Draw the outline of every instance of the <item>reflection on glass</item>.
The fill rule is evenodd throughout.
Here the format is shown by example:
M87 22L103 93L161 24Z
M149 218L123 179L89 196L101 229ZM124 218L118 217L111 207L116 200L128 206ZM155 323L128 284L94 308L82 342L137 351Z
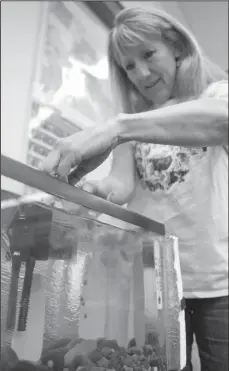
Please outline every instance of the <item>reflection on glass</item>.
M46 13L43 39L41 41L42 47L39 63L36 67L36 78L33 84L31 118L29 129L29 142L27 162L33 167L38 168L41 164L42 160L50 151L58 140L74 133L87 126L100 125L113 115L113 109L110 96L108 77L108 66L106 53L108 30L98 18L81 2L54 1L46 3L45 14Z
M182 336L182 323L180 307L179 264L177 265L176 239L172 237L159 237L110 217L96 213L74 204L34 190L33 195L19 199L5 191L1 204L2 214L2 234L3 246L1 258L2 269L1 276L2 291L1 296L1 329L4 344L10 344L20 358L35 362L47 363L49 359L57 359L68 367L84 361L94 367L112 368L118 370L125 365L126 367L160 371L169 369L178 370L180 366L182 347L180 340ZM54 353L48 348L54 340ZM83 358L77 358L80 354L84 354ZM37 196L36 202L31 201Z

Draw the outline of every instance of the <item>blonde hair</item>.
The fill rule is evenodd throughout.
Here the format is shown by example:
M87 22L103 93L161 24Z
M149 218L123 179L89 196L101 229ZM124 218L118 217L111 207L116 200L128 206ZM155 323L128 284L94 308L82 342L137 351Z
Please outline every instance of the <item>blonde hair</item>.
M228 78L227 74L219 67L211 62L204 55L194 36L183 26L172 17L165 13L157 10L149 11L140 8L124 9L117 15L114 22L114 26L109 35L108 56L112 94L114 94L114 100L116 113L132 113L147 110L152 107L152 102L147 102L130 81L121 65L120 55L123 55L128 48L138 45L156 34L161 36L162 39L180 52L179 66L177 68L176 79L173 94L173 98L180 100L190 99L190 97L197 98L211 83Z

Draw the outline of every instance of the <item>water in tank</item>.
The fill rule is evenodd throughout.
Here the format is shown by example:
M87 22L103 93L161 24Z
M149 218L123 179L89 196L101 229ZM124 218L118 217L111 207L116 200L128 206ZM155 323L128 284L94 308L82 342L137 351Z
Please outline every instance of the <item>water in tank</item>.
M34 179L26 183L30 185L39 180L37 188L25 196L19 196L2 189L1 213L1 370L9 370L98 371L112 370L127 371L179 371L185 364L185 331L182 289L177 238L165 234L161 225L97 198L82 191L25 167L30 177L19 175L22 179ZM50 189L54 187L56 191L50 197ZM62 192L65 199L56 196ZM85 208L87 203L94 207ZM71 195L67 201L65 194ZM74 195L78 202L73 202ZM17 175L10 175L16 179Z

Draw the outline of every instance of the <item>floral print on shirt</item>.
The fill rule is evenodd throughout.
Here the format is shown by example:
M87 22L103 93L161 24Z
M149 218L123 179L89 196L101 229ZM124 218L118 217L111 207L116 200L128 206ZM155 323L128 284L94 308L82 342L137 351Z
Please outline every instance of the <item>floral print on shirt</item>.
M206 148L188 148L177 146L175 146L142 143L135 143L135 158L138 174L140 178L144 183L146 187L153 191L162 190L166 191L176 184L178 184L185 181L187 175L191 167L198 163L206 153Z

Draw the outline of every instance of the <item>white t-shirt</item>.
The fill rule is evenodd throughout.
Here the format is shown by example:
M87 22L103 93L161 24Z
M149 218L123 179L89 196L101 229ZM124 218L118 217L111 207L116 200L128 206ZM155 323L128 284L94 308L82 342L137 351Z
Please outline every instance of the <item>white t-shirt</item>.
M128 208L160 222L164 223L168 234L172 234L178 237L184 292L185 298L208 298L228 295L228 147L219 146L200 149L137 143L135 151L136 163L140 179L137 186L135 195L129 204ZM228 81L221 81L211 85L203 95L207 97L219 98L228 100Z

